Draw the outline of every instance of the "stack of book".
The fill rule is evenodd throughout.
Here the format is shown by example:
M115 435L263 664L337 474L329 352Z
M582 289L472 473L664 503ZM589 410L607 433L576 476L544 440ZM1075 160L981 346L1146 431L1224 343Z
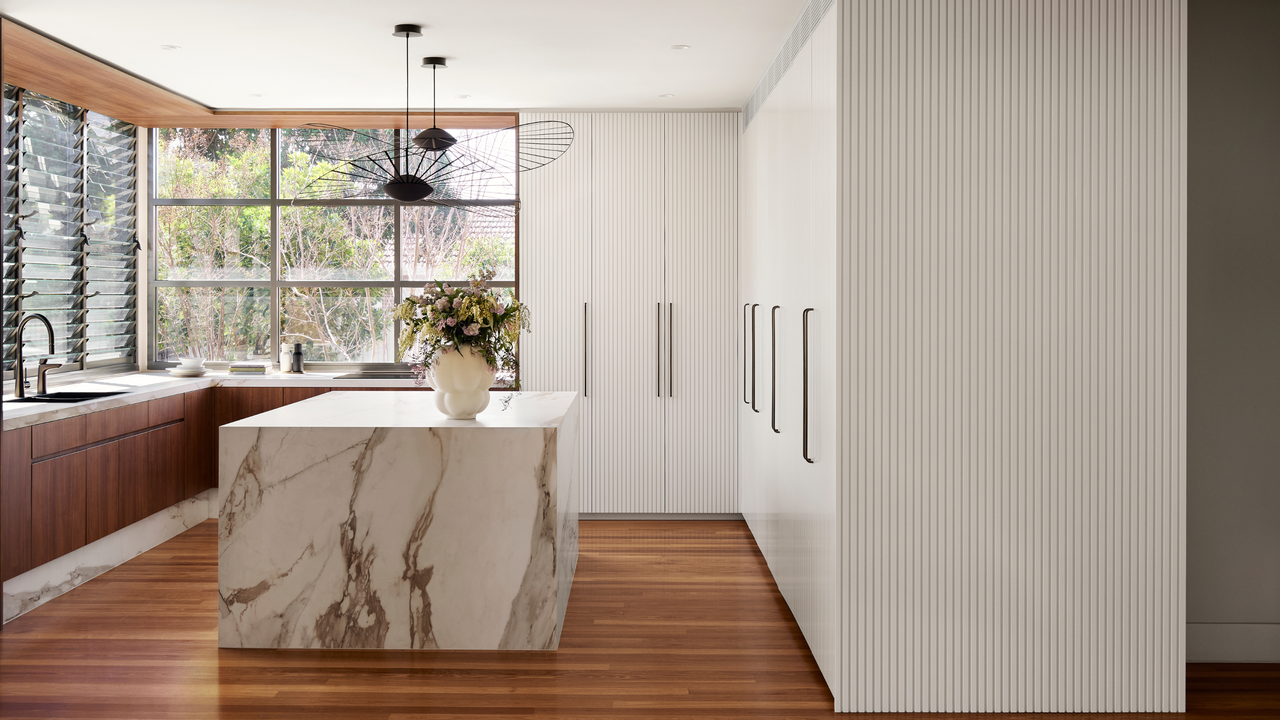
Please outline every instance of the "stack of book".
M234 362L229 365L228 370L230 374L248 374L265 375L267 370L268 363Z

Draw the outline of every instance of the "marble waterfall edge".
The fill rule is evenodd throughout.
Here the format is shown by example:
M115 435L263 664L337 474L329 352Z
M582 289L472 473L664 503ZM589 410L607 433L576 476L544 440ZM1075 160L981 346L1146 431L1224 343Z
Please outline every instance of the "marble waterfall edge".
M577 557L578 404L574 393L520 394L508 416L505 404L496 401L473 423L446 420L433 408L409 406L426 399L415 393L331 393L296 405L220 428L219 645L223 647L289 648L514 649L556 649ZM331 416L341 402L355 403L345 417L396 418L390 427L335 427L313 419ZM516 421L520 405L544 412L552 399L563 408L526 425ZM394 403L378 413L377 403Z
M180 534L206 520L216 518L217 506L217 489L210 489L47 563L8 580L3 583L3 620L7 622L63 594Z

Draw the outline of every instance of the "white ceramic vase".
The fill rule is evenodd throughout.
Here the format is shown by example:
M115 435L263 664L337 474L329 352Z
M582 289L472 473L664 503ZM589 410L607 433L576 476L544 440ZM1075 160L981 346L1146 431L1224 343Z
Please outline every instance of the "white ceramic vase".
M473 419L488 406L490 397L489 390L497 373L488 367L483 355L468 345L462 345L455 349L451 348L440 353L430 370L436 406L446 416L456 419Z

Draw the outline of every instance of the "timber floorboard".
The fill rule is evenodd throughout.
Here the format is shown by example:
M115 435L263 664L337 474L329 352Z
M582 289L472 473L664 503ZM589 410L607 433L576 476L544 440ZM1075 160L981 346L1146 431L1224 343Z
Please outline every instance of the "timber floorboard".
M219 650L216 645L216 521L209 521L7 624L0 634L0 716L6 720L30 718L189 718L445 720L449 718L805 718L832 718L832 698L743 521L583 521L580 525L580 556L559 652L448 652ZM1196 665L1188 667L1188 717L1280 718L1280 665ZM1169 714L1129 714L1107 718L1170 718Z

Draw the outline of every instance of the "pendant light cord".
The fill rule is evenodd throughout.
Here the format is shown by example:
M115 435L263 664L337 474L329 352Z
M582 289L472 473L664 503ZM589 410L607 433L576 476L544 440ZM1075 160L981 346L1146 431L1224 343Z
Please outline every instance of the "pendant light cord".
M437 65L433 63L432 65L433 75L433 128L437 128L436 115L436 73Z
M405 153L405 165L404 172L408 172L408 152L407 143L409 128L410 104L409 106L410 70L409 39L409 35L407 32L405 36L406 42L406 125L401 142L404 147Z

